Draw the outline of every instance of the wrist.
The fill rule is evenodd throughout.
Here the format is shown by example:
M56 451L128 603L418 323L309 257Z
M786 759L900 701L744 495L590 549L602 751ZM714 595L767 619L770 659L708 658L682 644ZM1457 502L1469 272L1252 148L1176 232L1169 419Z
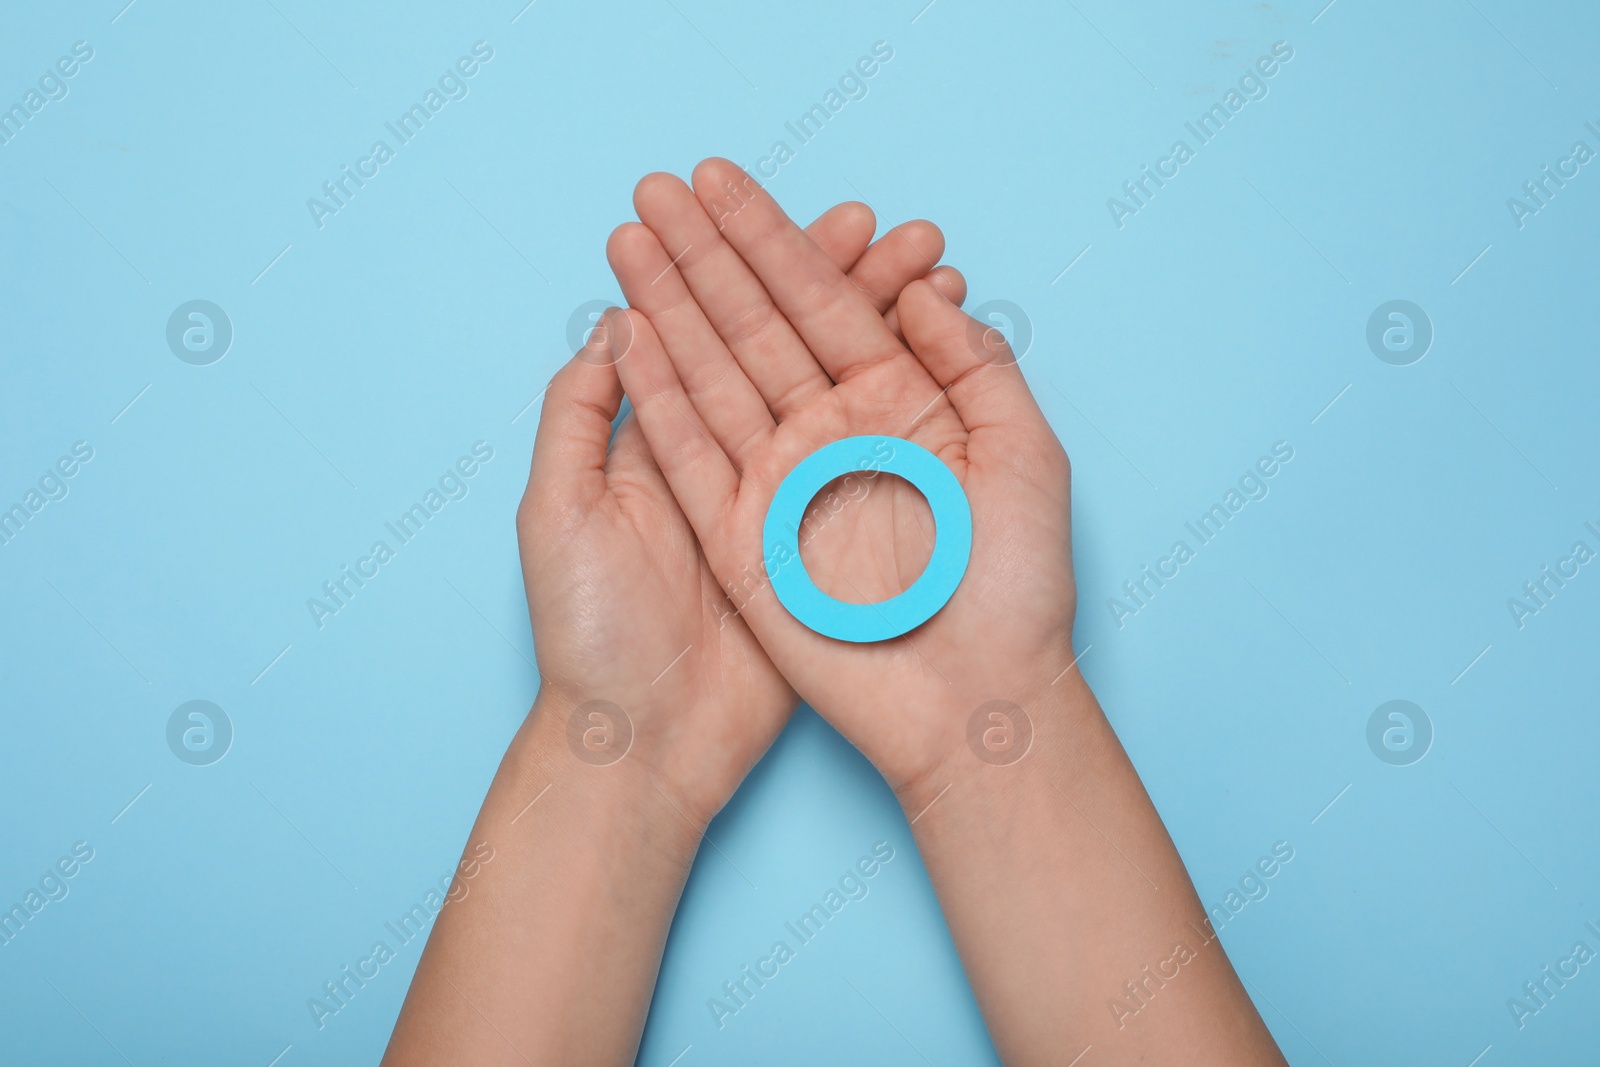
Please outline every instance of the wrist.
M1053 790L1057 784L1081 777L1103 761L1108 737L1115 744L1114 734L1088 685L1075 670L1031 698L1024 696L1018 702L990 701L963 716L961 734L948 742L941 758L903 783L893 783L897 798L914 831L935 818L934 813L951 800L982 798L986 805L1006 796L1015 799Z
M568 817L606 828L624 820L664 859L686 865L692 861L709 816L700 814L704 807L688 799L673 783L665 780L637 749L632 720L613 703L578 699L541 691L528 718L510 746L505 761L528 800L513 819L545 806L557 808Z

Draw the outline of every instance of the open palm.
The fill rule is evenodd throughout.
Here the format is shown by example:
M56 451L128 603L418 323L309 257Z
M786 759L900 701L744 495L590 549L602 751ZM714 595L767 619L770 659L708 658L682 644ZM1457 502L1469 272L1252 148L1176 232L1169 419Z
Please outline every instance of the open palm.
M672 790L686 815L703 827L774 738L795 704L794 694L742 621L721 606L717 583L633 416L611 432L624 395L617 371L631 356L630 330L614 310L575 358L555 376L546 395L528 486L517 518L522 559L542 684L541 701L587 726L586 702L601 699L622 710L622 721L608 708L595 721L605 742L618 750L587 753L599 765L630 755ZM843 204L825 214L807 230L836 269L849 272L884 330L896 322L893 303L906 283L927 273L930 266L895 239L872 243L873 219L862 205ZM946 269L936 281L958 297L964 291L960 275Z
M974 323L927 281L912 282L899 296L897 335L870 301L750 178L726 160L709 160L696 170L693 190L667 175L650 176L635 196L645 225L614 234L610 256L629 301L632 344L620 372L652 451L701 542L710 567L779 670L806 700L863 750L898 790L924 779L964 748L968 721L978 706L997 699L1028 707L1070 664L1074 597L1068 541L1069 473L1065 455L998 334ZM973 548L965 578L946 608L903 638L862 645L821 637L789 615L764 580L762 527L778 483L806 456L832 441L862 433L906 437L938 456L961 482L973 509ZM876 603L904 590L927 560L936 534L926 502L903 481L879 474L864 493L844 482L802 555L817 584L840 600ZM764 294L772 313L740 314L729 293ZM658 296L661 285L692 298L668 303Z

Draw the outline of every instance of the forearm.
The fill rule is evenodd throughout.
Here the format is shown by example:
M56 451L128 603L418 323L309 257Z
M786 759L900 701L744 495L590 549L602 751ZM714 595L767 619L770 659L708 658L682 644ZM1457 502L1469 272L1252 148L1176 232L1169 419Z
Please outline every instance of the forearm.
M1183 863L1126 755L1087 686L1074 673L1028 711L1035 732L1031 749L1016 763L994 766L961 751L941 771L900 796L992 1038L1006 1064L1065 1063L1093 1044L1095 1063L1279 1064L1283 1062L1208 925Z
M464 853L481 861L485 844L494 852L469 881L457 877L457 898L442 910L424 952L383 1062L391 1067L409 1064L633 1063L669 926L700 836L638 758L599 766L577 759L566 742L568 709L542 697L501 762Z

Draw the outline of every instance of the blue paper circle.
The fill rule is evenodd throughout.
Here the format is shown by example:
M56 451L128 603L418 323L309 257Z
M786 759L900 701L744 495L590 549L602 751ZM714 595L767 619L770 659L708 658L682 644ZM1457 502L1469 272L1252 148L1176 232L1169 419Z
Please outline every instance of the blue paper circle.
M959 481L935 455L913 442L892 436L866 435L837 440L806 457L782 481L769 507L763 529L766 565L774 592L791 615L814 631L839 640L860 643L882 641L904 634L928 620L947 603L962 579L970 557L972 530L970 505ZM907 590L875 604L854 604L838 600L819 590L807 572L799 553L799 529L807 505L827 483L843 474L881 470L904 478L922 493L932 510L936 531L935 548L923 572Z

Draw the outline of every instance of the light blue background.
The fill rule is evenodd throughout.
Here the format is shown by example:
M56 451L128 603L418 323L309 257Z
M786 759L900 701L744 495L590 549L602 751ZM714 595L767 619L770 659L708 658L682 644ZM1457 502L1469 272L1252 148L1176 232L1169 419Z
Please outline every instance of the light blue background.
M940 222L974 295L1025 307L1036 337L1023 366L1073 458L1082 662L1210 905L1280 839L1297 854L1222 937L1293 1064L1592 1063L1600 1033L1600 966L1590 966L1519 1032L1505 1003L1600 920L1596 769L1600 568L1589 567L1519 631L1505 602L1600 520L1596 357L1600 166L1592 163L1519 231L1505 202L1600 122L1593 4L1303 2L986 4L949 0L754 8L721 0L343 5L97 0L0 13L0 104L10 104L80 39L96 56L0 155L0 505L10 506L78 439L96 456L0 555L0 904L10 906L78 839L96 856L0 955L0 1058L16 1063L335 1064L376 1060L401 1002L417 943L319 1032L305 1002L452 867L496 762L536 692L512 523L545 382L566 356L570 312L616 293L602 251L639 175L722 153L750 166L879 39L895 57L769 185L796 216L864 197L886 223L920 215ZM897 806L865 761L804 710L711 831L679 912L639 1060L645 1064L992 1062L994 1056ZM760 997L718 1031L705 1002L878 839L898 857ZM304 604L479 439L496 451L470 489L320 631ZM322 230L304 204L479 39L495 59ZM1296 457L1146 608L1117 628L1106 602L1280 439ZM1105 205L1279 39L1295 58L1121 230ZM1424 306L1437 334L1422 362L1393 368L1366 349L1366 316L1391 297ZM166 717L195 697L224 706L237 734L225 760L196 769L166 749ZM165 347L168 314L195 297L221 304L237 332L226 359L193 368ZM1422 762L1393 768L1367 750L1367 716L1392 697L1425 707L1437 734Z

